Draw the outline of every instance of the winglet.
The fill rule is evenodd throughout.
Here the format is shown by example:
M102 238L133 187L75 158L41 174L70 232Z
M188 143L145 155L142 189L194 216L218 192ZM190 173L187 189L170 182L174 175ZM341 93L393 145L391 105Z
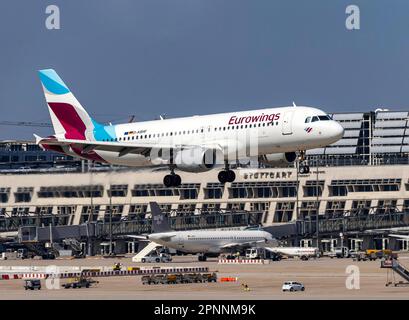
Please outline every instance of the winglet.
M36 144L41 146L44 145L65 145L70 143L63 141L65 140L60 140L55 136L49 136L44 138L39 136L35 134L33 134L35 138L36 142Z
M38 146L39 144L42 139L43 138L35 134L33 134L35 138L35 142Z

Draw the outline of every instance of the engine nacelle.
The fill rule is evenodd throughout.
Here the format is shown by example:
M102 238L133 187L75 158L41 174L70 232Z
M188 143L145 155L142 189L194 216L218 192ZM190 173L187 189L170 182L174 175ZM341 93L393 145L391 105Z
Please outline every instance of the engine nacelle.
M203 172L208 171L214 168L217 162L219 151L214 149L196 148L191 148L189 149L184 149L176 152L173 162L179 170L189 172Z
M267 164L276 167L283 167L287 166L292 163L296 160L297 156L295 152L288 152L286 153L279 153L269 154L263 155L259 157L259 161L265 164Z

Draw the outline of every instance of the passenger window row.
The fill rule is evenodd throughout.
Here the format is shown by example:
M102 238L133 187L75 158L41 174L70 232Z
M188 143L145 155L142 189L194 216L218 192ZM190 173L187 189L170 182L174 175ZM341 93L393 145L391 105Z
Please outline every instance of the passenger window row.
M168 132L159 134L150 134L130 136L127 137L125 136L117 138L105 139L101 140L104 142L127 141L140 140L144 139L164 137L182 135L198 133L203 133L205 129L200 129L175 132ZM224 127L215 127L213 131L219 131L234 130L251 128L271 126L278 125L278 121L274 122L273 122L244 125L235 125ZM208 127L207 131L209 132L212 130Z

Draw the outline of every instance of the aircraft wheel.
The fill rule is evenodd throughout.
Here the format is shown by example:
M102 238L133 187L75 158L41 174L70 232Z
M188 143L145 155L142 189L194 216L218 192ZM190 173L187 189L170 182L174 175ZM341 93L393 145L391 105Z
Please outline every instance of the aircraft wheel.
M166 175L163 180L163 183L167 188L172 187L173 183L173 180L171 175Z
M227 171L223 171L225 170L221 171L220 171L218 175L218 178L219 182L223 184L227 182Z
M207 259L208 258L204 255L199 255L198 257L198 261L206 261Z
M172 178L173 178L173 186L176 187L181 185L181 177L179 175L175 174Z
M235 172L232 170L228 170L227 173L227 182L234 182L234 179L235 181L236 176Z
M181 184L181 178L179 175L173 174L169 174L171 175L166 175L163 180L163 183L167 188L180 186Z

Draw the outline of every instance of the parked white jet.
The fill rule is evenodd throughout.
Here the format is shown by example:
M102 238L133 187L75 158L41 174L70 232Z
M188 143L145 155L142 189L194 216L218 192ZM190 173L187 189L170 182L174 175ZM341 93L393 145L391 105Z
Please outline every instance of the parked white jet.
M176 250L185 253L199 253L199 261L205 261L207 255L213 255L225 252L248 247L274 245L276 242L270 233L259 229L231 230L202 230L180 231L172 231L167 218L161 210L156 202L150 202L152 218L152 229L153 233L145 236L137 236L129 235L128 237L148 240Z
M319 253L319 252L318 248L295 247L294 247L275 247L271 248L265 248L268 250L272 252L279 253L285 256L292 257L299 257L303 260L307 260L311 257L318 257Z
M165 165L169 167L171 174L164 176L164 184L168 187L181 185L181 177L174 172L175 169L191 172L201 172L211 170L217 165L224 165L218 176L220 183L235 181L235 173L229 165L243 159L258 156L260 161L275 166L292 163L296 160L296 152L300 152L302 160L306 150L326 146L342 138L344 130L340 124L333 120L324 112L315 108L297 106L261 109L257 110L170 119L111 125L103 125L92 119L53 69L40 70L39 73L55 133L47 138L36 137L36 143L47 149L73 156L100 162L130 166L144 166ZM301 166L300 171L309 172L308 166Z

